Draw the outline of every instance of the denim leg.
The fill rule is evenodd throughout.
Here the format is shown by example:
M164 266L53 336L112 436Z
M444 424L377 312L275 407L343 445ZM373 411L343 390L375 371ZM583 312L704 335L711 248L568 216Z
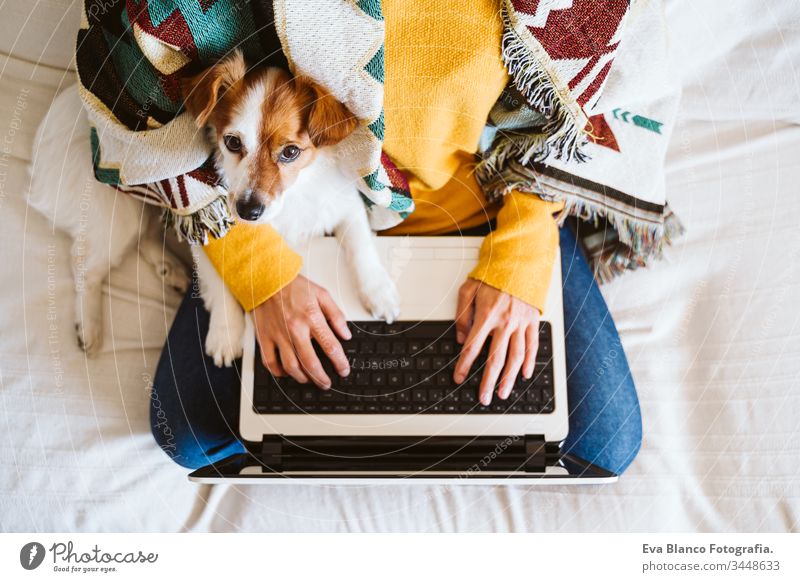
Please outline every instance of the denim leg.
M209 323L209 315L196 291L197 287L194 283L179 307L160 358L154 378L150 409L151 429L157 443L173 461L187 468L195 469L245 450L238 437L240 390L239 360L232 368L218 368L203 350Z
M560 234L563 285L570 426L569 434L563 450L620 475L638 454L642 437L641 415L635 387L616 328L589 266L577 242L575 235L569 227L563 227Z

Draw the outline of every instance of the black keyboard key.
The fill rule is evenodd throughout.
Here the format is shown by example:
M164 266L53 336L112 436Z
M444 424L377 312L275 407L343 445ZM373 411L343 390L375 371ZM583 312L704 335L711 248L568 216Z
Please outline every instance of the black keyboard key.
M381 322L366 322L359 325L368 335L374 335L383 334L385 328L385 324Z
M405 331L407 326L399 322L390 324L386 324L384 329L384 333L390 335L399 334Z
M483 374L489 346L484 347L464 384L459 386L453 382L452 375L460 345L455 342L455 332L452 322L404 322L388 325L381 322L350 322L353 339L342 344L346 354L354 369L348 377L342 378L335 374L330 363L316 346L333 383L331 390L323 391L311 385L302 385L287 377L274 379L258 360L255 369L253 404L257 412L266 414L333 413L341 414L356 413L405 414L411 413L458 414L539 414L552 412L555 408L554 396L551 329L547 321L540 325L540 349L534 376L528 380L518 378L508 399L504 402L495 397L491 405L487 407L478 404L477 393ZM359 369L358 357L364 358L369 365Z
M439 352L443 355L454 355L456 352L456 343L450 340L443 340L439 345Z

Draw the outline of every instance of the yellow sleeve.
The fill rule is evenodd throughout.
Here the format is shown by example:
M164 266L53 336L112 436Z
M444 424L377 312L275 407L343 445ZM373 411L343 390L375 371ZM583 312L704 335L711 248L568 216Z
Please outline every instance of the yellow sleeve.
M497 216L497 228L483 241L478 264L470 274L471 278L476 279L518 298L543 312L552 273L552 267L559 241L558 228L553 215L563 208L563 203L547 202L535 195L515 191L505 196L503 206Z
M238 223L223 238L211 240L205 247L206 254L234 296L246 311L250 311L268 299L295 278L301 270L302 258L294 252L274 229L268 225L256 226Z

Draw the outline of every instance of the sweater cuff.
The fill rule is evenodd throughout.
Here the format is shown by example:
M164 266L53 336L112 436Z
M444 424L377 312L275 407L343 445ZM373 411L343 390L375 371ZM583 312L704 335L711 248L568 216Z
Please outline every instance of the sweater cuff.
M562 204L543 201L535 195L512 192L505 197L504 204L497 217L497 228L483 241L478 263L469 276L515 297L544 312L553 269L553 265L559 242L558 227L552 214L562 209Z
M237 223L223 238L212 240L205 248L205 252L230 291L245 310L250 311L268 299L297 277L302 267L302 258L294 252L276 231L270 225L260 225L256 226Z

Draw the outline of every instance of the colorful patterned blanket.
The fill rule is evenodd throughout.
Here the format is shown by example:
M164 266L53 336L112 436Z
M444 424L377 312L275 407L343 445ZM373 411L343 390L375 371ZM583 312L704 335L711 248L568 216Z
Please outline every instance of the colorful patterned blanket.
M165 214L181 236L196 244L224 235L232 224L222 187L213 168L211 147L183 110L179 89L179 79L210 66L237 47L250 63L277 65L310 76L348 106L362 124L341 146L349 153L341 160L361 190L374 229L389 228L414 210L405 179L383 152L383 18L379 0L123 0L86 0L77 45L77 65L82 93L92 126L93 157L97 179L166 209ZM512 80L488 120L477 174L490 200L514 188L566 202L566 213L587 219L603 232L599 253L593 253L604 273L645 263L677 229L664 222L669 214L656 180L614 182L618 172L630 172L629 153L652 152L641 158L636 175L659 176L664 148L626 135L632 127L660 135L665 145L671 121L658 112L622 109L632 94L612 103L603 97L612 81L622 37L638 9L626 0L503 0L503 57ZM619 161L596 152L599 148L617 150Z
M209 236L222 237L232 224L224 190L214 170L212 148L183 110L179 81L212 65L234 49L240 48L250 64L290 67L296 72L305 72L325 86L361 120L360 127L340 145L348 155L342 159L364 197L374 229L384 229L394 225L414 209L405 178L382 152L383 126L383 25L379 2L234 0L85 0L83 18L77 41L76 58L82 97L92 126L93 160L97 179L166 209L165 216L176 228L179 235L193 243L206 243Z

